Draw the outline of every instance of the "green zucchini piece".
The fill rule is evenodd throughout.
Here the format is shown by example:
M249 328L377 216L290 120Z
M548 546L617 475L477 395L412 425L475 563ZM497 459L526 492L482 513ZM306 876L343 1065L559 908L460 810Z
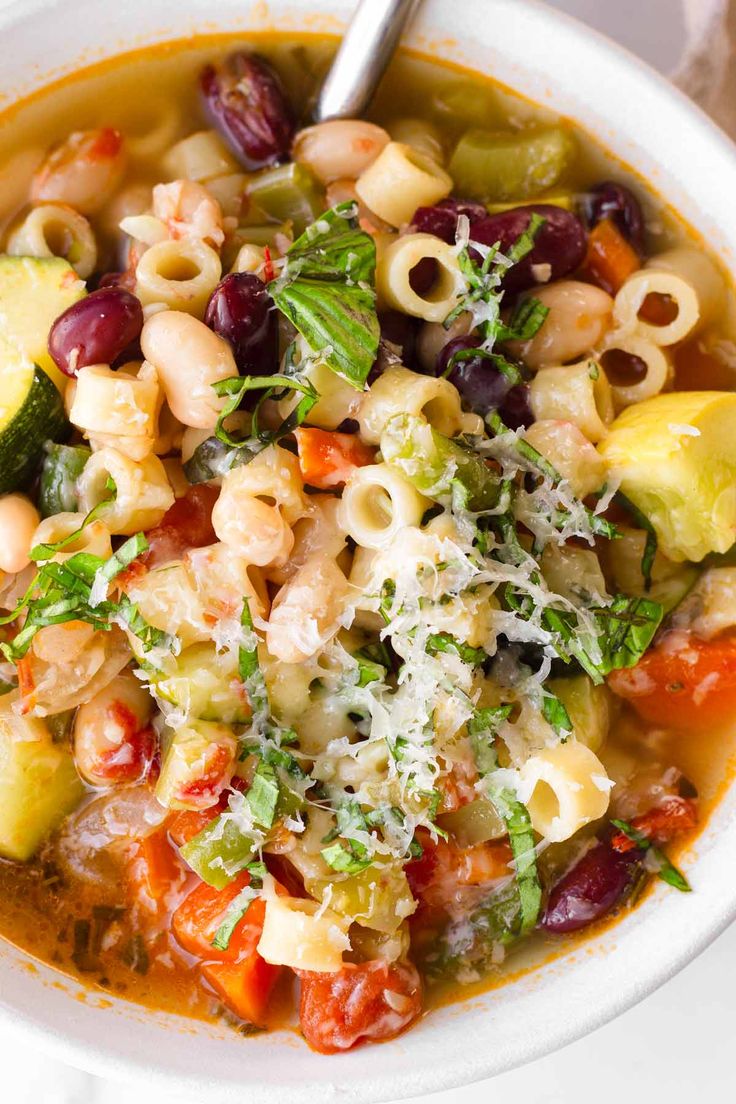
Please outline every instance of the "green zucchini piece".
M196 836L181 847L181 856L194 872L208 884L219 890L224 889L253 858L255 854L254 842L243 834L231 816L220 814Z
M0 857L23 863L31 858L43 841L78 804L84 795L85 788L77 773L71 753L66 745L54 743L46 724L38 718L20 717L13 712L12 705L19 695L15 691L0 697Z
M49 443L46 447L46 455L42 469L39 494L39 507L42 517L47 517L64 512L76 512L78 508L77 481L91 455L91 450L85 447L64 445Z
M37 365L19 357L17 352L0 339L0 494L10 492L22 487L29 481L40 464L46 441L62 438L69 430L61 395L52 381Z
M72 305L86 295L85 285L68 262L62 258L41 258L0 255L0 335L26 359L38 365L52 378L62 392L68 381L55 365L47 349L49 331L56 318Z
M460 139L451 160L448 170L455 183L457 193L488 203L523 201L537 196L556 185L564 175L574 156L576 143L568 131L560 127L545 127L516 132L496 132L477 129L470 130Z
M166 663L166 672L154 676L153 685L157 697L185 711L188 719L221 722L228 724L246 724L251 716L251 709L242 683L238 674L237 658L227 653L218 653L213 644L199 643L184 649L174 661L173 671Z

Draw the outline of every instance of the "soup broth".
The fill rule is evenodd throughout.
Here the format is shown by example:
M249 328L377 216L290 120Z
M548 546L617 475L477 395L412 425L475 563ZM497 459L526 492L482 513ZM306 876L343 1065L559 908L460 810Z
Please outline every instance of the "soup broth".
M691 840L731 775L734 638L734 503L687 464L736 466L726 426L736 379L731 285L703 246L656 194L576 127L478 75L404 52L395 59L367 117L376 126L325 150L302 132L336 45L330 38L260 36L168 44L84 71L7 110L0 133L0 311L31 309L6 282L13 258L60 256L87 282L54 309L34 346L21 321L0 339L40 364L63 390L71 427L4 492L40 504L47 530L32 527L35 565L69 561L64 537L101 526L102 560L129 553L84 616L38 622L30 650L17 644L38 593L6 628L6 730L37 724L81 773L35 845L0 848L0 932L17 946L88 984L155 1008L229 1022L244 1032L296 1022L294 969L302 978L301 1025L311 1045L324 1052L397 1033L424 1008L471 994L564 951L640 898L646 872L689 888L662 848ZM358 332L374 389L398 373L373 406L336 370L328 340L310 341L307 297L289 314L282 256L324 209L357 200L351 242L356 265L373 248L382 342L370 352L370 323ZM270 61L295 115L297 178L286 156L235 155L217 89L204 105L199 74L244 48ZM144 315L109 360L84 360L84 340L64 345L56 318L106 287L141 300ZM234 388L209 401L180 365L201 337L203 317L221 344L201 357L233 357L242 377L280 374L258 409L270 437L253 435L251 392ZM75 211L50 152L73 132L120 135L126 154L78 146L66 159L117 175ZM243 273L277 301L281 332L239 344L232 323L236 300L218 291L227 272ZM197 849L218 815L250 834L248 856L236 847L207 867ZM327 1028L337 975L371 990L359 1022ZM105 387L117 378L137 387L132 418L145 423L153 387L151 434L109 420ZM26 544L17 563L2 563L0 603L9 616L34 578ZM702 453L682 463L685 503L668 477L666 432ZM204 602L210 637L174 599L175 573L190 573L188 602ZM598 899L575 871L600 852L610 886ZM424 744L401 687L414 678L413 702L432 692ZM127 679L98 727L82 713L116 679ZM93 647L107 648L108 680L80 679L79 669ZM265 454L287 468L235 493L235 473L265 470ZM78 468L49 475L53 448L80 451ZM267 964L266 1001L241 981L254 962ZM389 436L390 416L416 419L421 440ZM122 522L124 478L151 462ZM62 205L41 246L29 215ZM354 282L344 270L342 289L374 296L372 265ZM257 456L250 466L221 459L247 439ZM658 414L648 404L692 391L697 399ZM295 576L318 607L287 606ZM200 671L216 668L199 713L193 708ZM142 756L136 769L108 767L121 747ZM320 396L302 418L283 423L313 386ZM180 361L161 351L175 314ZM492 500L477 489L492 473L508 481ZM90 632L80 644L46 635L68 626ZM579 256L565 266L564 257L571 225L581 237ZM520 241L533 250L559 224L560 238L527 261ZM238 73L229 92L246 98L251 73ZM451 472L444 484L435 456L445 447ZM113 630L97 621L114 593ZM244 495L259 506L237 529ZM367 580L383 555L378 598ZM399 256L411 235L420 240L411 261ZM195 679L181 699L186 655ZM475 237L496 216L498 238ZM224 397L237 396L223 430ZM298 286L305 260L286 270ZM527 204L544 204L537 227ZM295 936L280 927L290 907ZM393 184L388 156L402 160ZM419 200L400 214L413 187ZM432 379L425 404L414 397Z

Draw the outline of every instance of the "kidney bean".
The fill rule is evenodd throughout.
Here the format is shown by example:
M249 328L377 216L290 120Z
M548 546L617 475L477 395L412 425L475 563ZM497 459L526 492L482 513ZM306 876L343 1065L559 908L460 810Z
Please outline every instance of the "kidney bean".
M478 356L456 361L446 377L458 390L465 406L482 417L496 409L505 424L514 429L529 426L534 420L529 399L529 388L524 384L511 384L507 377L487 358ZM453 339L444 346L437 359L436 372L437 376L444 376L453 357L462 350L477 348L483 342L479 336L465 335Z
M258 55L236 52L217 65L207 65L200 77L200 84L207 108L215 124L221 131L247 170L252 171L274 163L288 155L295 130L294 119L280 78L268 63Z
M581 858L553 887L540 924L541 929L557 935L577 931L603 918L621 901L632 885L644 853L640 850L619 853L613 849L608 839L598 843Z
M421 208L415 213L414 222L417 230L434 234L449 243L454 243L458 216L465 213L470 220L471 240L487 246L500 245L501 252L506 252L528 228L532 216L535 212L546 220L538 232L532 252L508 272L501 283L506 292L517 293L547 280L540 280L534 270L536 266L549 265L548 280L557 280L573 271L581 265L586 253L586 235L582 223L574 214L554 205L538 204L517 207L490 216L483 205L450 199L430 208Z
M474 223L471 230L471 239L489 247L500 241L501 252L507 252L515 242L527 229L534 213L544 218L545 222L537 234L533 250L520 262L511 268L504 278L502 287L510 293L516 293L546 282L560 279L580 266L586 254L586 236L582 223L573 213L546 203L515 208L493 215ZM534 271L536 266L550 265L547 278L540 280Z
M140 335L144 321L141 303L135 296L121 287L107 286L97 290L71 306L56 319L49 333L48 350L57 367L68 376L75 376L80 368L92 364L112 364Z
M502 420L510 429L517 430L521 428L527 428L533 424L535 420L531 406L529 386L525 384L518 384L510 389L499 409L499 413Z
M449 244L454 244L456 235L458 216L462 214L467 216L472 226L477 222L488 218L488 212L484 205L470 200L465 200L449 197L435 205L418 208L413 217L412 223L416 231L433 234Z
M589 226L593 227L605 219L611 219L634 248L641 254L644 250L644 218L640 203L631 190L625 185L610 181L605 181L593 188L585 204L585 213Z
M204 319L207 326L230 343L236 363L242 375L265 375L277 371L278 353L278 318L265 285L254 273L235 273L227 276L216 287L209 301ZM257 401L257 394L252 392L253 402Z
M419 320L395 310L387 310L379 315L381 334L381 340L398 347L401 351L400 355L403 364L408 367L413 367L416 363L416 348L420 324Z

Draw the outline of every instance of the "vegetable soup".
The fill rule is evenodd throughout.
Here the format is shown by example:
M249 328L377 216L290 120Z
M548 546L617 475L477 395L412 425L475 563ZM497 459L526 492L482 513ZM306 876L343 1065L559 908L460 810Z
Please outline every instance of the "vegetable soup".
M495 984L630 910L655 878L686 895L692 888L675 854L703 822L729 775L736 694L736 355L731 285L710 255L655 195L571 124L473 74L407 54L396 58L367 119L310 124L310 110L335 48L331 39L260 37L174 44L120 58L48 89L5 114L0 154L0 933L27 951L102 990L185 1015L224 1019L244 1033L296 1022L311 1048L327 1054L395 1036L435 1004Z

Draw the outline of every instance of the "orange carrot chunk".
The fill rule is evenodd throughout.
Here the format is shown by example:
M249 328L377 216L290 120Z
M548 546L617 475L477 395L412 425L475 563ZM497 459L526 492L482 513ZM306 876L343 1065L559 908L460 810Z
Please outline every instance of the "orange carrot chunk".
M373 463L375 459L375 450L364 444L357 435L341 433L315 428L300 428L295 431L300 467L305 483L317 488L326 490L341 486L345 483L356 469Z
M587 256L584 265L584 270L591 279L610 294L616 294L631 275L641 267L638 255L621 233L611 219L604 219L595 226L589 235Z

